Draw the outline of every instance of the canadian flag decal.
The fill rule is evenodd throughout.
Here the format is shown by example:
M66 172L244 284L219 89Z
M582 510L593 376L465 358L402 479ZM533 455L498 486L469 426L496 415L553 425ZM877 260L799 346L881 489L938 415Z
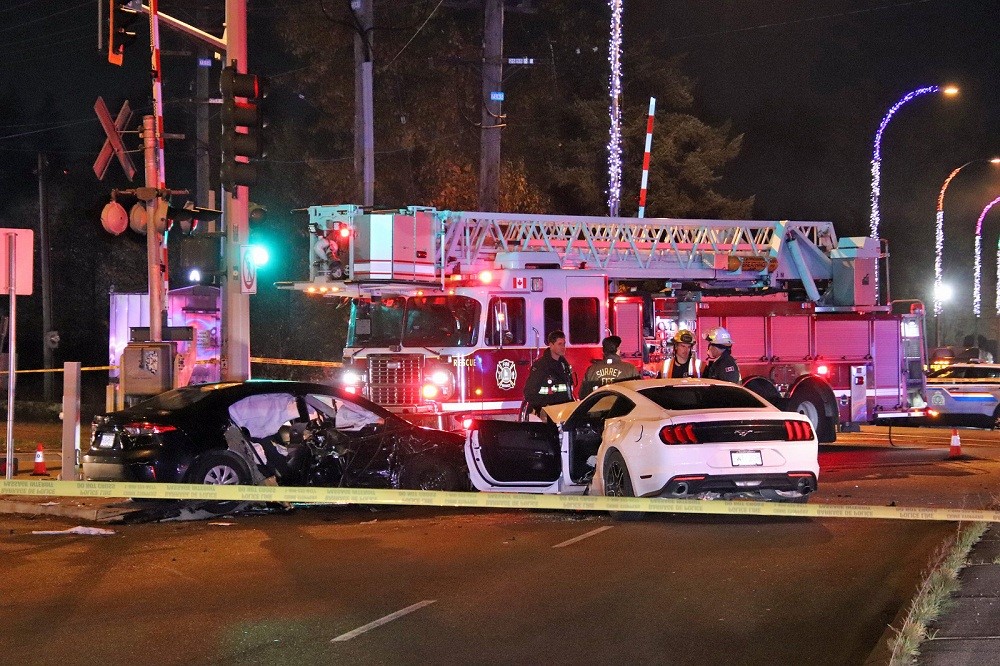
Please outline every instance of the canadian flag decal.
M528 279L525 277L513 277L513 289L528 289Z

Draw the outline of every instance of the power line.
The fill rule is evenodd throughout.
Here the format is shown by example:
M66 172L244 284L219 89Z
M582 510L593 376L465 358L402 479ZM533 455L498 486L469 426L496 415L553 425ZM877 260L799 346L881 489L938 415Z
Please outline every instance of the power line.
M7 26L0 28L0 32L5 32L43 21L53 17L61 15L79 9L79 8L93 4L93 0L88 0L88 1L72 7L44 16L40 17L21 23Z
M784 26L808 23L824 20L858 15L928 3L936 0L912 0L908 2L854 10L836 13L757 25L718 31L701 33L651 40L649 44L662 44L710 37L749 32Z

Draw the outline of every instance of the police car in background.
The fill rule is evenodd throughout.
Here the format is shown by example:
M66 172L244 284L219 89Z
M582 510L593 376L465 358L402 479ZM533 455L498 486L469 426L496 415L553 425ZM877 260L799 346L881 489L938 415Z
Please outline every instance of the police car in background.
M956 363L930 373L927 378L926 391L928 407L938 413L938 422L949 425L964 425L997 429L1000 424L1000 364L988 363Z

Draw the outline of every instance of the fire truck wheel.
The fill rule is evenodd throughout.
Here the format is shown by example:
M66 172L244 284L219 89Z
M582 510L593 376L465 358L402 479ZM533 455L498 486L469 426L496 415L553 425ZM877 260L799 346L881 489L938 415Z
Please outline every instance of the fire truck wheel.
M406 463L399 476L400 487L406 489L446 491L460 491L460 475L454 466L446 461L427 456L420 456L412 459Z
M993 412L992 423L992 430L1000 430L1000 406Z
M634 490L626 464L620 453L615 449L611 449L606 453L603 466L604 482L604 492L605 496L629 497L635 497ZM627 511L611 511L610 515L614 520L629 521L637 521L643 518L643 512Z
M807 416L815 429L818 441L823 442L834 441L835 434L832 438L829 432L828 421L825 415L824 402L822 397L816 389L810 386L802 386L789 398L786 410Z

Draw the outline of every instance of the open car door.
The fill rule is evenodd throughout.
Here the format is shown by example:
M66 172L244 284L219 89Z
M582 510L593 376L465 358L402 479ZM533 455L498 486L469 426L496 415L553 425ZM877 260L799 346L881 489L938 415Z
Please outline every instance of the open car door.
M483 420L477 422L469 432L465 446L465 453L472 483L480 491L532 492L537 493L556 492L562 471L562 460L557 425L550 423Z

